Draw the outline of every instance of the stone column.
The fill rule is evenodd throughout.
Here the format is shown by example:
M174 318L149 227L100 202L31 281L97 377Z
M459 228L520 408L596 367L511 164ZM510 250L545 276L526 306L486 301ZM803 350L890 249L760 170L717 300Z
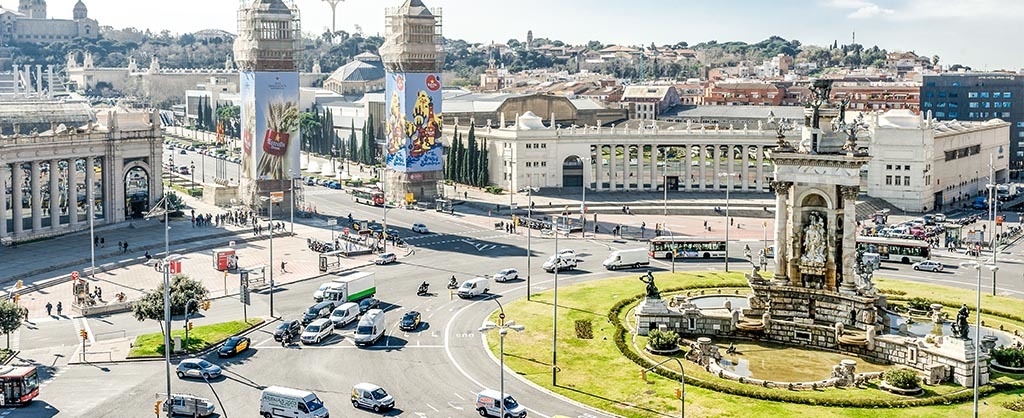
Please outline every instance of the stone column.
M23 195L24 173L21 162L13 164L12 185L12 209L13 235L17 236L23 233Z
M842 262L842 272L843 280L840 291L844 293L856 293L855 262L856 264L856 218L855 205L859 190L859 186L841 186L840 191L843 201L843 232L842 241L843 245Z
M707 146L705 145L700 145L699 150L698 156L699 170L699 177L698 181L699 189L705 189L707 185L706 173L707 159L706 160Z
M713 187L717 192L720 187L720 165L719 155L721 152L721 148L719 145L715 145L712 152L711 157L713 165L713 176L712 181Z
M38 232L41 228L41 222L42 212L41 201L40 166L38 161L32 161L31 164L30 182L31 190L31 194L32 228L33 232Z
M633 174L633 164L629 164L632 156L630 153L630 146L631 145L627 144L623 146L623 190L626 191L632 190L630 188L631 177L630 175Z
M51 160L49 172L50 207L51 229L55 229L59 228L61 224L60 219L60 198L61 194L59 184L59 160Z
M657 168L657 164L658 148L656 144L651 144L650 149L650 167L649 167L651 183L650 186L650 191L657 191L658 181L656 174ZM665 162L665 168L667 173L668 164L668 160L666 157Z
M7 184L7 177L9 170L7 164L0 165L0 237L8 236L7 219L7 214L6 210L7 206L7 196L6 192Z
M72 158L68 160L68 168L67 185L68 203L69 225L73 228L78 225L77 190L77 158Z
M94 219L90 219L90 216L94 217L95 215L94 200L95 202L94 189L95 174L94 167L94 157L86 157L86 164L85 168L86 178L86 206L87 222L94 222Z
M774 279L778 282L787 282L787 267L788 261L787 244L788 196L792 183L786 182L774 182L773 187L776 197L776 213L774 230L775 246L775 272Z
M595 189L598 191L604 191L603 180L604 164L603 145L598 144L596 147L595 176Z
M742 168L740 172L741 176L741 186L744 191L748 190L750 185L749 178L749 156L748 154L749 148L747 145L743 145L741 154L742 158Z
M609 188L612 192L617 190L616 180L617 182L617 151L618 145L611 145L610 149L609 166L609 175L610 179L609 184Z
M684 177L685 187L684 191L690 191L693 184L692 177L693 177L692 160L692 154L691 156L692 148L690 145L685 145L685 168L682 173Z
M727 173L730 177L727 178L725 184L727 188L732 188L735 186L736 182L731 179L736 173L734 165L734 159L735 145L729 145L725 156L727 159Z
M765 182L763 169L764 155L765 150L763 146L757 146L756 151L757 155L756 180L756 186L759 191L765 191Z

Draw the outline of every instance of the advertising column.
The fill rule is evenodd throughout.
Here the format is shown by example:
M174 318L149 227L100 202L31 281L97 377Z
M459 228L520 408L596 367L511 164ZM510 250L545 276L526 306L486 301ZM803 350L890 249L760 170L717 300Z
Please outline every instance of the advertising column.
M299 119L299 74L292 72L242 72L240 89L243 151L242 164L243 175L250 180L278 180L287 179L290 170L295 177L300 174L300 157L299 150L301 142Z

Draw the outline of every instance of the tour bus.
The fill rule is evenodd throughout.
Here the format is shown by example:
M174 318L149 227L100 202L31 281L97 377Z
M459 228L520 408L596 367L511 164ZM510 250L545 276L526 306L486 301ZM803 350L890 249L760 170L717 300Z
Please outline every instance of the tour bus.
M39 395L39 380L35 366L23 367L0 366L0 406L19 405L27 405L31 400Z
M371 188L358 188L356 189L352 189L351 193L353 196L356 203L377 206L383 206L385 202L383 193L379 190Z
M726 254L726 240L717 238L685 237L670 237L662 236L650 240L649 253L652 258L672 258L674 249L676 258L701 258L705 259L714 258L724 258Z
M882 261L900 262L906 264L916 263L930 258L930 246L926 241L883 237L865 236L857 236L857 242L858 248L864 248L867 253L877 253Z

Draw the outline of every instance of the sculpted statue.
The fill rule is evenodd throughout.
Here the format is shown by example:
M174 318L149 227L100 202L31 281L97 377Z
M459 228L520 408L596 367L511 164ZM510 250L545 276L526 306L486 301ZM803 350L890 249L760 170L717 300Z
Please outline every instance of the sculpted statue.
M809 217L808 225L804 228L803 249L803 254L800 259L803 263L815 265L824 265L826 258L825 254L826 240L825 241L826 234L824 225L824 221L820 215L816 213L812 213Z
M968 339L969 333L969 328L968 321L969 311L966 304L963 304L959 310L955 321L952 325L952 332L954 337L962 339Z
M656 287L653 275L650 269L645 276L640 276L639 280L642 282L647 284L646 289L646 298L659 299L661 298L659 289Z

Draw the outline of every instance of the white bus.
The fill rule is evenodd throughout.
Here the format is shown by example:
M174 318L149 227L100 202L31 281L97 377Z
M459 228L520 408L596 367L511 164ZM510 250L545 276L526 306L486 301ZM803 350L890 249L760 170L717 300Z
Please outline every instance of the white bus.
M894 238L865 236L857 236L857 242L858 248L863 247L867 253L877 253L882 261L900 262L906 264L914 263L925 260L930 259L930 246L926 241Z
M655 238L650 241L649 251L652 258L672 258L673 249L676 253L675 258L701 258L705 259L714 258L724 258L726 254L726 242L724 239L712 238L688 237L669 237L664 236Z

